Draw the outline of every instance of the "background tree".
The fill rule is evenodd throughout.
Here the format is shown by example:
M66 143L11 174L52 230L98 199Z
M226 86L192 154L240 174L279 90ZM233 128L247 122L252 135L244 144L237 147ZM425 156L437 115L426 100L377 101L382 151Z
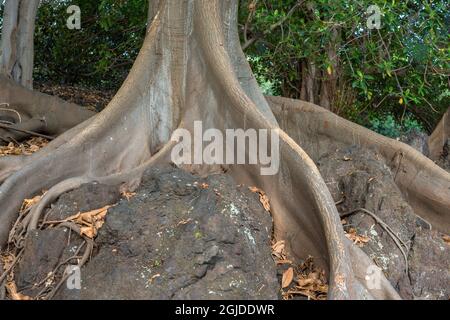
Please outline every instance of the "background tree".
M51 135L57 135L92 116L92 112L82 109L76 105L64 102L57 98L31 92L33 84L34 49L34 35L36 15L40 0L7 0L2 3L0 15L2 25L1 34L0 87L0 144L6 144L27 138L31 135L45 137L51 139Z
M36 52L40 53L36 58L35 78L40 82L47 81L73 85L93 87L103 90L117 90L127 75L139 51L145 36L148 1L142 0L118 1L114 0L91 1L85 0L77 1L77 5L82 8L81 17L81 30L72 30L64 28L68 15L66 10L73 1L65 0L46 0L41 3L36 24Z
M2 56L0 68L1 73L13 79L18 83L28 88L32 88L34 49L34 38L35 20L37 9L39 5L39 0L5 0L3 13L1 39L1 50Z
M449 105L448 23L449 15L446 1L328 1L324 0L310 1L285 0L281 1L250 0L241 2L240 18L243 43L260 83L270 83L270 93L303 100L318 104L342 116L375 129L372 123L375 119L383 122L386 115L392 114L399 122L410 119L417 119L421 126L431 132ZM368 29L366 23L369 16L367 12L370 5L378 5L381 10L381 29ZM411 120L407 125L414 126Z

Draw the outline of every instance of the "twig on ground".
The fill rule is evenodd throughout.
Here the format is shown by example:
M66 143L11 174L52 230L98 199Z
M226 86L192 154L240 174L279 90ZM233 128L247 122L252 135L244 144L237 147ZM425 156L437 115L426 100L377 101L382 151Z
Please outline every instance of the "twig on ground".
M407 249L408 248L404 241L380 218L377 215L370 211L364 208L359 208L349 212L341 214L339 217L344 218L357 213L360 212L364 213L372 217L389 235L393 240L401 252L405 260L406 267L405 267L407 275L409 271L408 259L407 255L402 245Z
M18 261L22 254L24 250L23 248L15 257L12 263L11 264L0 277L0 285L3 281L8 275L14 267Z
M7 130L11 130L19 132L28 134L34 136L44 138L48 140L52 140L56 139L54 137L43 134L38 133L33 131L25 130L16 128L12 126L3 124L0 124L0 128L6 129Z

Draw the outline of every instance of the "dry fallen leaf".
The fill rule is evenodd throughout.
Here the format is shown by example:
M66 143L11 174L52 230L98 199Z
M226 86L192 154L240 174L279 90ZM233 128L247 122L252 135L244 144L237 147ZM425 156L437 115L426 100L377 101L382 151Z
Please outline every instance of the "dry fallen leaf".
M108 210L113 206L109 205L102 208L83 213L79 213L75 215L69 217L64 220L58 221L49 221L48 224L57 224L65 222L72 222L80 226L80 235L83 235L91 239L95 238L98 234L98 230L103 226Z
M249 187L249 190L254 193L258 193L259 195L260 201L267 212L271 212L271 208L269 199L264 191L256 187Z
M17 291L17 287L14 281L9 281L11 282L7 282L6 286L5 286L8 292L8 293L12 300L32 300L32 298L28 296L22 294L18 292Z
M311 300L322 300L326 299L328 291L327 279L324 271L319 269L314 266L313 259L311 256L306 261L297 268L296 267L297 273L293 280L295 285L290 284L288 290L282 291L282 295L284 300L288 300L293 298L294 296L298 295L306 297ZM282 285L287 284L282 281Z
M203 183L199 186L203 189L208 189L209 185L207 183Z
M356 229L352 228L350 228L349 231L345 232L346 237L351 240L354 244L360 247L362 247L367 243L369 242L370 238L366 236L357 234Z
M272 254L275 259L276 257L276 260L285 260L284 250L285 248L285 241L283 240L281 240L272 245Z
M47 145L49 141L43 138L39 137L34 137L18 145L12 142L11 142L6 146L0 146L0 157L4 156L25 155L30 155L38 151Z
M124 191L120 194L128 201L137 194L134 192Z
M184 225L185 225L191 222L192 220L193 219L189 218L185 220L181 220L177 225L177 226Z
M40 201L47 191L48 190L43 190L41 195L38 195L30 199L24 199L21 208L19 212L22 213L29 209L33 206L39 203Z
M286 288L292 283L294 276L294 270L291 266L290 268L286 270L283 274L282 279L282 288Z
M450 245L450 236L447 235L443 235L442 237L444 241L445 242Z
M285 259L281 259L281 260L276 261L277 265L290 264L291 266L293 262L290 260Z

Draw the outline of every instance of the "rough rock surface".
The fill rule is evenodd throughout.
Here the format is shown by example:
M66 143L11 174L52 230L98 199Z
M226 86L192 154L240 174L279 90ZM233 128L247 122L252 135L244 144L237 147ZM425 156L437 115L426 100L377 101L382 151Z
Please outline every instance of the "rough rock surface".
M7 281L5 280L0 283L0 301L5 299L6 295L5 282ZM0 259L0 272L3 272L4 268L3 263Z
M447 139L447 141L443 148L443 151L441 156L437 163L440 166L449 172L450 172L450 139Z
M91 260L81 271L82 290L70 290L62 286L55 298L62 299L278 299L280 287L270 248L272 221L270 214L264 210L257 195L251 192L244 186L238 186L228 175L214 175L203 179L172 167L150 169L144 176L142 183L135 196L128 200L122 198L114 208L109 210L106 220L96 240L96 248ZM42 278L55 267L55 256L70 256L65 251L74 252L77 246L72 244L62 251L59 245L67 240L63 230L38 231L30 240L16 278L20 289ZM98 185L87 185L60 197L51 210L54 218L61 218L76 212L95 209L105 205L104 199L113 200L115 193ZM31 270L36 263L40 264L39 270Z
M401 137L400 140L405 143L409 145L418 151L426 156L429 156L428 138L427 134L421 131L414 129L407 134Z
M56 221L63 220L71 216L80 212L86 212L90 210L101 208L108 205L118 202L121 196L117 187L105 185L97 183L91 183L89 184L84 184L79 188L70 192L61 195L56 203L52 205L50 210L48 210L47 216L47 220Z
M345 219L349 227L355 228L358 234L369 237L370 241L361 248L367 253L383 271L402 297L408 299L448 299L450 295L450 261L449 257L450 247L442 240L442 235L430 229L430 225L414 214L413 210L404 199L394 181L395 171L393 174L376 152L368 150L362 151L355 147L333 152L325 155L318 161L318 166L336 202L340 202L338 208L341 213L349 212L360 208L364 208L374 213L393 229L396 234L406 243L405 253L408 259L409 271L407 275L405 259L400 250L385 230L368 215L360 212Z

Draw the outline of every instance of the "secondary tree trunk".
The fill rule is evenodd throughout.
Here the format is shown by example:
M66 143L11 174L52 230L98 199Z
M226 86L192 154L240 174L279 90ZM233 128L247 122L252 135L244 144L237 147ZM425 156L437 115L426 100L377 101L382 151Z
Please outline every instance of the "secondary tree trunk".
M40 0L6 0L4 10L1 43L2 56L0 64L0 119L2 126L8 125L8 130L4 127L0 129L0 143L22 140L30 136L18 130L26 129L35 133L45 133L51 135L58 135L90 117L94 114L73 104L65 103L59 99L31 91L33 83L34 47L34 38L35 20Z
M135 189L145 168L157 163L170 161L170 153L175 143L169 139L174 129L181 128L193 132L194 121L201 120L204 129L215 128L221 130L236 128L267 129L279 136L280 142L280 171L272 176L261 176L260 165L229 165L229 171L239 182L257 186L266 191L271 200L276 239L285 240L292 255L300 259L312 255L328 273L330 288L329 299L368 298L398 298L397 293L383 276L379 287L371 288L365 280L369 266L374 264L362 251L346 239L333 198L312 159L296 142L306 146L308 150L322 146L316 131L331 141L336 138L365 147L373 147L388 151L383 153L399 170L397 181L410 195L414 207L420 215L428 208L427 217L434 224L448 229L450 201L450 176L411 148L375 134L343 120L316 106L300 110L285 107L286 103L269 99L272 108L287 112L308 135L299 136L296 130L282 131L268 102L259 89L240 46L237 25L237 0L160 0L140 53L128 77L117 94L105 110L62 135L47 147L11 169L11 160L0 158L0 174L5 180L0 189L0 245L6 245L9 231L23 200L44 190L49 190L37 205L33 207L25 226L30 231L36 229L42 213L60 194L92 181L116 185L127 190ZM217 166L200 165L186 168L207 173L215 171ZM305 123L301 120L304 111Z
M28 88L32 89L32 82L34 59L34 39L35 19L40 0L6 0L4 9L3 22L1 41L2 56L0 70L1 73L13 79L18 83Z

